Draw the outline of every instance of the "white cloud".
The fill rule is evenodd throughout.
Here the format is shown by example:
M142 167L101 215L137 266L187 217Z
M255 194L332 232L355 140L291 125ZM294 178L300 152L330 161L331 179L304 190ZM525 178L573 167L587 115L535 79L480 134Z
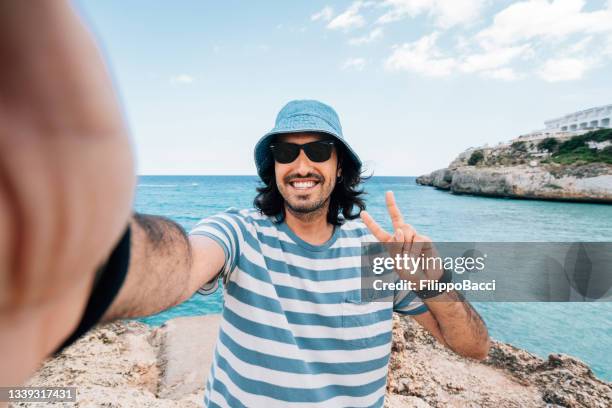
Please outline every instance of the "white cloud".
M421 14L427 14L434 19L436 26L443 28L449 28L456 25L469 23L477 19L480 15L486 0L384 0L382 6L390 9L377 20L378 23L383 24L400 20L408 17L413 18Z
M346 11L340 14L328 23L327 28L332 29L338 29L349 30L353 28L361 27L365 25L365 20L362 15L358 14L361 8L366 7L370 5L370 3L365 3L362 1L355 1L348 7Z
M349 44L352 45L356 45L356 46L370 43L377 39L382 37L383 35L383 29L379 27L373 30L368 34L364 36L349 39Z
M457 25L470 23L476 20L480 17L485 1L483 0L438 0L432 13L435 17L436 25L443 28L448 28Z
M512 68L506 68L502 68L483 72L483 75L490 78L506 81L513 81L521 78L521 76L516 73Z
M475 73L485 77L508 81L520 79L530 74L551 82L582 79L590 69L607 65L612 57L612 0L603 8L585 10L585 0L523 0L510 5L495 15L488 27L470 35L464 32L455 37L454 44L447 48L437 47L442 31L427 35L416 41L395 47L385 63L386 69L411 71L426 76L446 76L456 73ZM435 16L435 7L439 0L386 0L383 4L387 7L394 7L378 20L384 22L425 13ZM441 26L451 24L450 20L442 20L439 13L437 23ZM520 64L529 59L529 67ZM457 21L467 18L465 13L463 17L457 16Z
M317 21L319 20L328 21L332 18L334 13L333 8L329 6L325 6L323 9L316 13L311 16L311 21Z
M584 10L586 2L582 0L530 0L517 2L505 8L494 16L492 24L475 35L474 39L484 50L499 49L511 49L528 45L533 50L538 49L539 61L544 61L534 74L549 82L576 80L583 78L587 71L603 62L608 56L605 51L605 37L612 37L612 1L608 1L607 6L597 10L588 11Z
M468 73L489 70L501 67L507 65L519 56L529 54L531 50L529 45L521 45L523 46L506 47L488 50L482 53L467 55L463 60L461 66L461 70Z
M402 70L415 72L425 76L432 76L437 77L448 76L454 73L481 73L486 76L497 79L510 80L518 79L518 77L510 67L505 66L520 56L531 55L531 50L528 45L513 47L509 47L486 51L482 53L453 56L445 55L436 45L440 32L435 32L414 42L396 46L393 53L387 60L385 65L388 70Z
M586 0L517 0L491 17L488 25L483 29L463 28L459 32L446 30L459 25L469 25L482 20L484 7L491 4L492 0L382 0L377 3L364 0L353 1L342 13L334 17L331 10L325 8L310 18L314 20L329 18L327 28L347 30L366 26L363 10L372 7L379 17L376 23L383 24L407 18L424 17L437 27L435 31L412 42L406 42L393 46L391 53L385 60L385 68L390 71L408 71L431 77L441 77L456 74L477 74L484 77L507 81L520 79L530 75L536 75L548 81L568 80L581 78L589 69L606 64L612 57L612 0L607 0L606 5L598 9L586 8ZM383 38L383 26L376 26L361 35L348 38L348 44L354 46L369 44ZM353 57L344 63L343 68L363 69L365 60ZM440 41L443 35L445 42Z
M457 66L457 61L453 58L444 56L436 46L436 43L439 33L435 32L423 37L416 41L411 43L406 43L400 46L396 46L391 56L386 60L385 65L386 69L391 70L403 70L412 71L427 76L437 77L450 75Z
M602 51L605 56L612 57L612 35L609 35L605 40L604 44L603 51Z
M350 58L346 60L342 66L342 70L353 69L359 71L361 71L365 68L366 60L362 58Z
M433 2L432 0L383 0L382 6L390 8L391 9L380 17L376 22L383 24L400 20L407 17L415 17L429 8Z
M170 78L170 82L174 84L188 84L193 83L196 79L192 76L187 74L180 74L173 76Z
M465 52L469 50L472 46L472 44L471 39L467 37L464 35L456 35L455 38L455 50L461 52Z
M563 58L559 59L550 59L545 62L538 72L539 76L546 81L551 82L578 80L582 78L587 70L591 68L593 64L591 61L575 58Z
M568 47L567 52L571 54L580 53L588 50L593 43L594 36L588 36L574 43Z
M506 45L514 44L533 39L556 40L563 39L573 34L580 34L612 32L612 9L609 2L608 8L589 12L582 10L585 4L584 0L555 0L551 2L544 0L531 0L514 3L495 15L492 25L477 34L477 39L486 47L502 44Z

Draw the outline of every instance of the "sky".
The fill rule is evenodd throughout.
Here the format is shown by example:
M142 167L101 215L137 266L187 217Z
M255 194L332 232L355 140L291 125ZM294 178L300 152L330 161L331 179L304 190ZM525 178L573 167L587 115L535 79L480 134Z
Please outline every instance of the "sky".
M115 81L135 147L138 173L153 175L255 174L252 149L259 138L273 127L277 112L292 99L318 99L333 106L340 116L345 136L373 175L415 176L442 168L468 147L495 144L544 127L543 121L575 111L612 103L612 0L506 0L234 1L75 0L75 6L95 35Z

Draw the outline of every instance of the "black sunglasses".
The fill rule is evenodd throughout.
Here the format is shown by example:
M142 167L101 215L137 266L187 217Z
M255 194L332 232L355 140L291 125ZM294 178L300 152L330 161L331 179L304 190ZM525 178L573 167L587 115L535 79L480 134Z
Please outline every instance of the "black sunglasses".
M314 162L324 162L331 158L334 142L328 140L326 141L316 141L300 145L286 142L277 142L270 145L274 159L279 163L286 164L293 162L299 155L301 149L303 149L307 157Z

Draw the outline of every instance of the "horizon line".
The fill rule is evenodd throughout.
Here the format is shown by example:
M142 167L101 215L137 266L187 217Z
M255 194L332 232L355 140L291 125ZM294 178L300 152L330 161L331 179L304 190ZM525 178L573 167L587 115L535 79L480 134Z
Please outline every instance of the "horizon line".
M183 177L206 176L215 176L238 177L243 177L247 176L254 177L260 177L256 174L136 174L137 177L147 176L151 177L155 176L156 177L170 177L174 176ZM420 176L414 175L372 175L372 177L418 177Z

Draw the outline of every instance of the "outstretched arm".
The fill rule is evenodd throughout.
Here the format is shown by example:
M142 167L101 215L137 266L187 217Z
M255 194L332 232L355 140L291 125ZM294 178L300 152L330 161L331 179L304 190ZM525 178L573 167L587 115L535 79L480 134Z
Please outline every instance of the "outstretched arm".
M130 216L135 179L131 146L112 84L94 41L65 0L44 0L38 1L2 0L0 4L0 359L0 385L18 385L76 326L84 309L97 266L106 258L123 231Z
M164 217L149 215L135 214L130 223L132 234L131 254L128 273L125 282L113 303L103 318L103 322L117 319L144 316L156 313L183 302L193 295L197 289L210 280L221 270L225 260L222 248L212 239L202 236L187 237L179 225Z
M51 353L66 339L79 323L92 288L97 267L106 259L124 230L131 215L135 178L131 145L112 83L94 41L66 0L42 0L38 1L2 0L0 6L0 274L0 386L19 385ZM125 283L107 314L106 319L153 313L189 297L214 269L218 258L223 260L222 250L210 240L202 237L188 241L172 223L154 217L131 220L133 228L132 252L133 256Z

